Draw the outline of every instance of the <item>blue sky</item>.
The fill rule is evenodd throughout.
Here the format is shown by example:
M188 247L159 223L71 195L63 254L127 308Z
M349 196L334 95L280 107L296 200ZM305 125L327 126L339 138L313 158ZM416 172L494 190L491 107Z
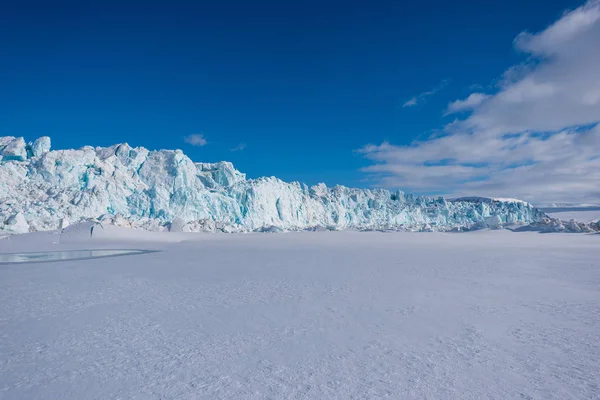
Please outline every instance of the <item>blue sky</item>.
M287 180L366 187L377 186L397 187L421 193L462 194L495 194L554 200L565 197L564 193L526 192L527 182L517 191L504 182L496 194L493 177L522 164L532 164L527 156L475 175L464 171L483 160L460 158L473 152L456 141L435 142L440 136L454 138L463 133L477 136L479 131L516 134L541 130L561 134L563 128L587 124L593 129L597 112L594 94L584 94L595 107L579 119L549 126L522 124L515 128L476 124L484 106L495 110L484 117L497 116L495 102L510 83L518 82L540 63L539 46L521 47L515 39L522 31L541 33L583 3L570 1L356 1L256 2L226 1L210 2L89 2L15 2L3 6L0 21L0 62L0 135L23 136L30 140L42 135L52 136L54 149L124 142L153 149L181 148L195 161L229 160L251 177L274 175ZM420 157L424 146L455 146L451 156ZM600 191L590 183L581 197L592 197ZM195 146L184 139L188 135L203 135ZM398 157L415 160L412 164L398 162ZM594 25L590 43L599 29ZM488 187L470 183L489 182Z

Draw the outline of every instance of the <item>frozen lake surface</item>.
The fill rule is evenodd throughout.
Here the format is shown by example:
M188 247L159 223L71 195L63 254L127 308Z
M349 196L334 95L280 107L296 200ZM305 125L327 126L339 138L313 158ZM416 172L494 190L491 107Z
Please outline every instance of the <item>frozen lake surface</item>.
M110 257L139 254L149 252L144 250L69 250L65 251L32 252L26 253L0 253L0 264L25 263L62 261L73 260L82 260L94 258Z
M94 239L64 236L59 245L51 234L30 234L0 240L0 253L89 249L129 249L162 250L154 253L63 262L2 265L0 269L0 399L178 399L265 398L348 399L352 398L437 399L600 399L600 235L518 233L503 231L483 231L460 234L323 232L280 234L159 234L108 227Z

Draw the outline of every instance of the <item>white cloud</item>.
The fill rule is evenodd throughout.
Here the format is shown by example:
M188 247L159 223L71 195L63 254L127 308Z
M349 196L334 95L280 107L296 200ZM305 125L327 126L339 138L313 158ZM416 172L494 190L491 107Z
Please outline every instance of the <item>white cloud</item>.
M402 107L411 107L417 105L418 103L417 97L414 97L408 100L404 103L403 103Z
M445 135L405 146L395 146L385 143L377 146L369 145L359 151L375 163L364 170L374 175L377 184L411 190L433 192L449 195L480 195L517 197L536 202L599 200L600 196L600 125L596 125L600 120L600 0L592 0L575 10L565 14L557 21L539 33L520 33L515 40L515 47L530 56L526 63L508 68L497 91L491 94L473 93L465 99L450 103L446 112L470 111L467 116L448 125L444 129Z
M241 143L235 147L229 150L232 152L235 152L244 150L246 147L247 146L246 143Z
M481 93L473 93L463 100L457 100L449 104L445 115L447 115L463 111L471 110L475 108L481 104L485 99L489 97L488 95Z
M191 135L185 136L184 139L185 142L193 146L201 147L206 145L208 143L203 134L191 134Z
M587 30L593 28L596 23L600 20L600 10L597 0L592 0L572 12L567 13L560 19L539 34L531 34L527 32L523 32L516 37L515 42L516 47L526 52L534 54L543 54L550 55L554 53L562 46L568 45L569 42L579 37Z
M411 107L425 102L426 98L438 92L448 85L449 80L443 80L439 85L430 90L413 97L403 103L402 107Z

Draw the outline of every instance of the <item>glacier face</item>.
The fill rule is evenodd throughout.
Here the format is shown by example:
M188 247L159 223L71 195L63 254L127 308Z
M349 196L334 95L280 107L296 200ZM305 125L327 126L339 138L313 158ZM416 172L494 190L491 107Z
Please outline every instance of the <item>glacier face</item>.
M254 231L293 230L323 227L332 229L355 228L359 229L462 230L484 225L491 220L496 225L510 223L528 224L542 220L546 215L528 203L509 199L499 200L476 198L449 200L410 195L381 189L355 189L339 186L329 188L322 184L310 187L297 182L288 183L271 176L249 180L229 162L209 163L195 163L179 150L150 151L142 147L131 148L127 143L104 148L87 146L76 150L50 150L50 138L43 137L28 145L23 138L1 137L0 142L0 230L15 232L56 229L68 221L94 218L118 224L160 230L174 222L188 230Z

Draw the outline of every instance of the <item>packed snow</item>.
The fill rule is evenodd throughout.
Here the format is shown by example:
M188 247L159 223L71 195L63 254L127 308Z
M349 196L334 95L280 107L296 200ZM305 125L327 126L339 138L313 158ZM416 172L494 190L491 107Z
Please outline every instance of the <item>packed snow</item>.
M0 142L0 232L18 233L57 229L66 221L74 222L89 218L116 225L143 228L149 230L216 231L231 232L297 230L324 228L333 229L444 231L488 227L486 220L493 222L495 226L534 223L542 220L546 215L530 204L512 199L471 198L448 201L442 198L422 197L380 189L364 190L337 186L330 188L322 184L309 187L298 182L286 183L274 177L248 179L229 162L209 163L195 163L179 150L150 151L142 147L131 148L127 143L104 148L87 146L77 150L51 150L51 139L45 136L27 144L23 138L1 137Z
M281 234L214 234L143 231L104 225L90 236L88 225L72 225L62 231L29 233L0 240L0 253L103 249L133 249L158 251L154 253L77 261L0 265L0 399L216 399L247 398L345 399L358 398L431 399L600 399L600 264L597 234L545 234L496 230L461 233L352 232L300 232Z

